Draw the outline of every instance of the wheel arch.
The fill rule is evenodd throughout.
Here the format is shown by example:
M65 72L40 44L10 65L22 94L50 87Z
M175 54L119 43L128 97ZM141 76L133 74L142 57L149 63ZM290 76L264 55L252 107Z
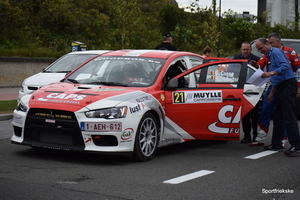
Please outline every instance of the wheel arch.
M159 128L159 132L158 130L159 133L160 138L161 137L162 131L163 130L162 126L162 122L160 117L158 113L154 110L150 110L144 114L149 113L151 113L155 118L157 122Z

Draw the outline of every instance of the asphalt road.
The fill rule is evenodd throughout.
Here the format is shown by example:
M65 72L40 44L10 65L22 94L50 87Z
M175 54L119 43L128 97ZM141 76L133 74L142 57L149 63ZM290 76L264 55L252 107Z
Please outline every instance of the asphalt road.
M25 146L14 145L9 142L12 134L12 128L9 120L0 122L0 199L11 200L33 200L37 199L50 200L54 199L79 200L160 200L197 200L201 199L208 200L292 200L300 199L300 172L299 168L300 160L300 155L295 157L287 157L281 152L274 153L257 159L249 159L248 157L264 152L261 147L252 147L236 142L228 142L224 144L218 144L207 141L194 141L159 149L154 159L148 162L139 162L133 161L126 157L111 156L95 154L75 153L62 151L33 149ZM271 134L268 138L270 141Z

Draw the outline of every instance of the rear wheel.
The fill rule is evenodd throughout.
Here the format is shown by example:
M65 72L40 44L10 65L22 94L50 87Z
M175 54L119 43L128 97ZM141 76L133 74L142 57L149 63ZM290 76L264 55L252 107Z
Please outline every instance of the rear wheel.
M134 148L134 153L133 155L134 159L141 161L147 161L152 160L156 152L159 139L158 130L158 125L156 120L154 116L150 113L146 113L142 118L139 124L136 134Z

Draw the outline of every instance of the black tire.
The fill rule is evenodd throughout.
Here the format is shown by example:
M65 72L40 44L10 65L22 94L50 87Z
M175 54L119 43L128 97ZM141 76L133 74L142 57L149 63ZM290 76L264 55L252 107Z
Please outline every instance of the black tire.
M150 113L146 113L142 118L139 124L136 134L135 140L133 157L135 160L142 161L147 161L152 160L156 152L159 139L158 128L158 124L154 116Z

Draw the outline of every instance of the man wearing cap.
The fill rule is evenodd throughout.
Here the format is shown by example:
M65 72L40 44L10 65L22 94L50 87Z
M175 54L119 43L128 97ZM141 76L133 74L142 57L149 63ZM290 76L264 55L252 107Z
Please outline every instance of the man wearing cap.
M170 32L167 32L162 35L163 39L163 42L154 49L161 50L168 50L175 51L177 50L176 47L171 44L173 39L173 37Z

